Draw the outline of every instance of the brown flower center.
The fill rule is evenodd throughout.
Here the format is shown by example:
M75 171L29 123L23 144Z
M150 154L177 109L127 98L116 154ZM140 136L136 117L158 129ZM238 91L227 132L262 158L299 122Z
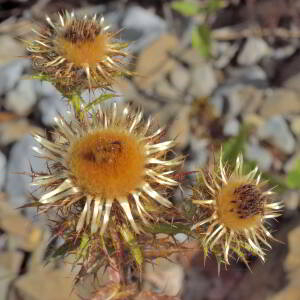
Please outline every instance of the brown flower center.
M75 179L77 185L90 194L95 195L99 195L105 198L116 198L126 196L135 189L139 187L143 181L144 169L145 161L143 145L139 143L136 137L125 132L115 129L105 129L91 133L75 142L70 148L69 157L69 164L71 172Z
M64 39L75 44L90 41L94 41L96 38L101 32L101 25L96 22L88 20L74 20L69 24L67 25L63 34Z
M263 196L261 192L255 184L251 184L240 181L232 181L222 188L219 194L218 199L218 211L219 217L224 225L229 228L237 230L248 229L260 223L263 212L263 204L264 200Z

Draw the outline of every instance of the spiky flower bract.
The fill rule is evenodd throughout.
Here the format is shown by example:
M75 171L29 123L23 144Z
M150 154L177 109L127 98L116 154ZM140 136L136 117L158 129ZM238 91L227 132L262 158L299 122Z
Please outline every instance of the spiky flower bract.
M169 189L178 186L178 182L173 178L173 173L177 167L181 165L183 160L182 156L167 159L167 155L176 144L175 140L165 141L160 141L164 132L164 128L154 128L151 118L143 122L143 111L131 109L129 105L118 110L116 103L111 106L101 107L90 114L84 113L81 121L74 119L69 122L61 117L55 119L58 128L56 132L56 141L51 141L37 134L35 138L43 148L34 148L40 155L48 161L49 174L35 174L32 185L44 188L46 192L39 200L44 210L54 207L70 218L72 214L78 216L77 227L77 232L88 231L92 234L99 232L103 235L111 219L115 220L114 225L129 223L135 232L139 233L143 224L147 225L151 217L151 210L157 205L162 209L170 208L173 204L164 196Z
M31 55L33 68L41 77L54 83L57 88L64 94L72 93L83 89L102 88L110 87L115 77L124 73L129 73L124 67L124 59L127 55L125 49L128 43L121 43L116 40L117 33L108 31L109 26L104 26L104 17L98 19L96 15L91 18L86 16L82 18L74 16L74 13L65 12L64 16L58 13L59 19L56 23L47 17L47 26L38 31L34 31L39 38L27 43L27 49Z
M280 211L282 208L282 202L272 202L271 197L273 191L265 189L266 182L261 180L261 174L257 175L258 169L257 167L247 174L244 174L243 167L243 156L240 154L237 158L235 167L231 172L223 163L221 154L219 165L206 172L202 172L201 183L193 188L192 202L198 206L201 213L200 220L191 228L205 234L202 240L205 256L210 251L216 255L220 262L229 263L230 254L234 253L245 262L247 263L247 254L252 254L258 256L264 261L265 254L263 246L271 247L267 239L274 239L266 227L265 221L280 216Z

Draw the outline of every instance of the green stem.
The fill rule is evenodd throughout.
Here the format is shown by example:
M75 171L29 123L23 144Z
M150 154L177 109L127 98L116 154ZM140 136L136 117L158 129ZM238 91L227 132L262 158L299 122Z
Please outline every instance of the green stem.
M78 93L74 93L68 97L69 102L73 107L77 119L82 120L83 116L83 114L81 110L81 104L83 101L81 97Z

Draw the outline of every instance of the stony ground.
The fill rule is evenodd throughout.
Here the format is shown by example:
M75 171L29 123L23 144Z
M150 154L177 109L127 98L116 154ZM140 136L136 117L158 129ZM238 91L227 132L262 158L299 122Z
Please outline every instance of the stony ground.
M264 172L277 179L279 196L285 203L285 212L277 227L275 236L286 244L275 244L264 265L253 260L251 273L239 264L234 265L218 277L215 262L211 259L204 269L201 253L190 252L186 257L175 257L176 264L165 261L157 263L157 269L146 268L146 287L161 291L168 295L180 294L183 300L223 300L246 299L299 300L300 262L300 252L299 190L282 188L280 183L295 166L300 158L300 30L297 17L300 12L300 1L267 0L259 2L253 1L233 1L212 20L213 32L212 59L203 58L191 45L190 38L192 29L202 18L185 18L172 11L168 2L154 4L149 1L122 1L94 6L92 2L84 6L79 2L65 3L65 7L70 8L75 5L79 12L104 14L108 23L114 23L116 28L126 28L121 34L124 40L134 41L130 47L133 54L132 62L139 76L132 79L125 78L117 82L115 88L121 96L117 101L130 101L142 105L146 112L155 116L158 122L168 124L168 136L177 136L178 151L189 155L184 169L190 171L205 165L212 156L212 149L240 135L246 124L252 129L245 136L244 150L246 158L257 163ZM44 260L50 235L46 226L46 220L36 215L34 210L23 211L15 209L28 201L30 178L17 173L29 171L31 166L41 171L46 165L33 155L32 147L36 144L30 135L32 131L49 129L53 124L53 117L58 113L64 114L67 106L51 85L30 79L30 62L25 58L26 54L19 40L21 36L28 36L31 25L31 17L39 19L42 13L50 13L63 6L60 2L37 1L33 6L27 1L12 8L5 6L0 15L0 123L0 187L3 192L0 196L0 300L34 300L79 299L76 292L71 293L73 285L69 265L51 263L44 267ZM180 201L179 192L174 201Z

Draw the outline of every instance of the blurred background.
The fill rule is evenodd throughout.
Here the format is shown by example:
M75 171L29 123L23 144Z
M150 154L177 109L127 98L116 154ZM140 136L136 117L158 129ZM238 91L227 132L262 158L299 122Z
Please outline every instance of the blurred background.
M275 237L282 243L272 242L273 248L266 257L266 263L250 257L251 272L240 262L234 263L226 270L222 269L219 277L215 258L208 259L204 268L202 253L195 250L194 242L189 242L191 250L185 255L176 255L169 260L159 260L145 268L145 281L144 288L167 295L163 299L174 299L167 296L175 296L183 300L300 300L300 218L299 210L300 162L300 0L200 0L196 1L130 0L108 1L86 0L63 1L37 0L0 0L0 187L2 191L0 195L0 300L51 300L80 299L76 289L72 293L73 281L69 263L51 263L45 266L45 258L49 251L50 234L45 218L37 216L34 209L19 210L15 209L28 202L30 177L19 173L45 169L45 163L35 157L31 147L36 145L30 134L33 130L44 131L54 124L53 117L59 113L64 115L67 107L60 94L50 84L31 79L31 65L22 41L31 37L31 29L44 19L46 14L55 17L56 11L73 10L79 14L101 14L113 30L121 29L120 38L131 42L129 50L132 54L130 67L140 75L134 78L122 78L114 85L121 102L130 101L142 106L146 114L152 114L160 124L167 124L168 136L177 138L178 143L177 152L188 155L184 171L192 171L207 164L214 151L223 145L225 159L232 162L239 152L243 152L249 164L258 164L263 174L276 189L277 195L285 204L284 215L273 225ZM179 191L174 197L175 203L183 200Z

